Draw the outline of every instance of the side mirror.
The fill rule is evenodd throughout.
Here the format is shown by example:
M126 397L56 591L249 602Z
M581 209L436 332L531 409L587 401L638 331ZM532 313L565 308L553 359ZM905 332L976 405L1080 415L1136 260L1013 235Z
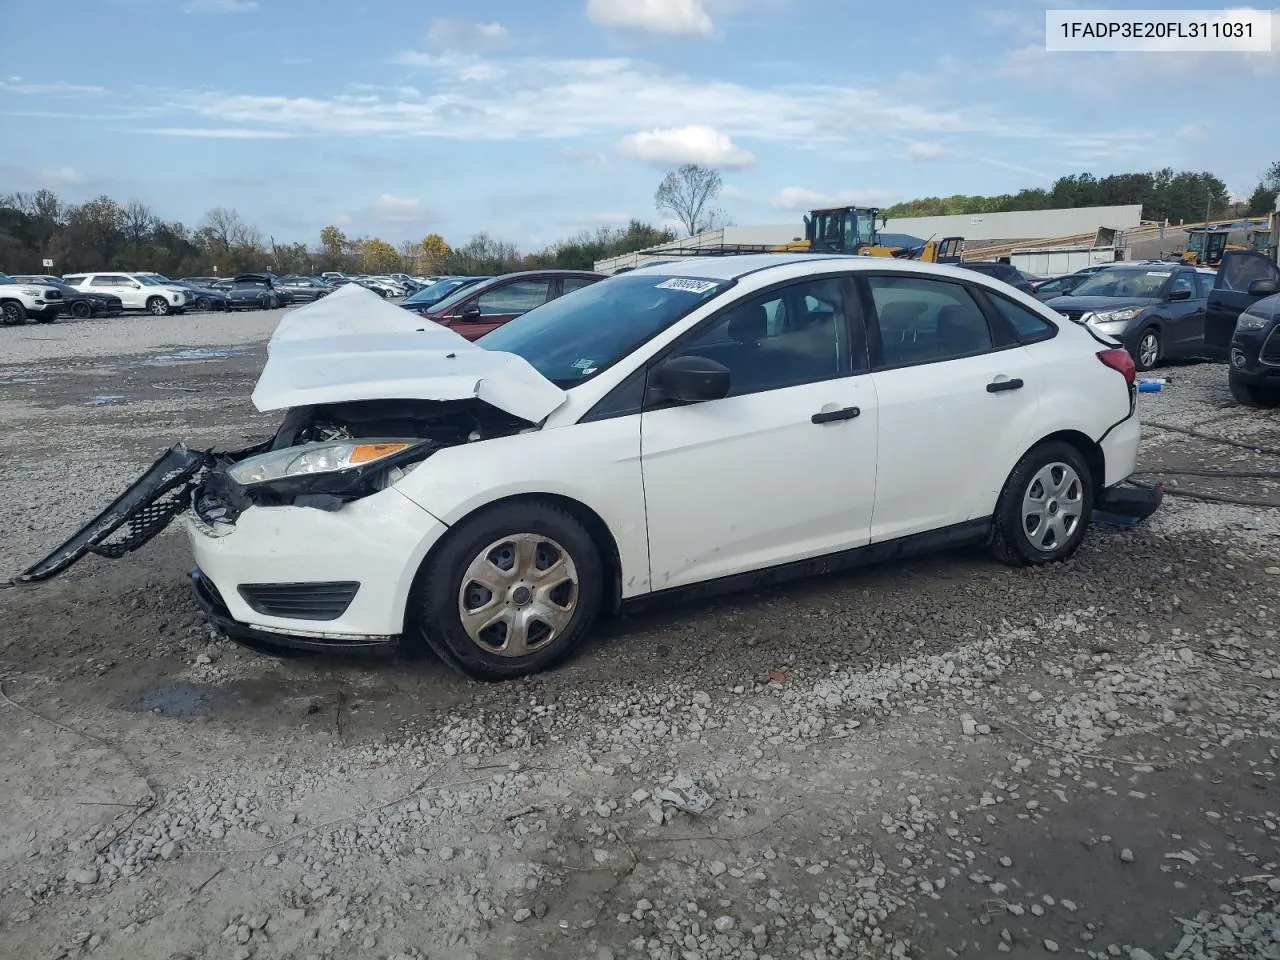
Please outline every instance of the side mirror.
M1268 296L1273 295L1279 292L1277 281L1273 279L1260 279L1252 282L1248 288L1248 294L1252 296Z
M1167 297L1168 301L1181 301L1191 299L1191 291L1186 289L1177 289L1170 292Z
M482 315L480 307L476 303L472 302L467 304L459 311L458 316L462 320L471 322L478 321Z
M692 355L669 359L658 366L649 374L649 402L675 401L689 403L720 399L726 396L730 388L731 374L729 369L716 361L703 357Z

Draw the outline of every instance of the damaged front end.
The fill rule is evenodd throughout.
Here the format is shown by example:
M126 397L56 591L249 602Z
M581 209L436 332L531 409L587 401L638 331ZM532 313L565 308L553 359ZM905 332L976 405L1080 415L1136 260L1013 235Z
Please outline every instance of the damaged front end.
M331 511L390 487L439 449L535 429L535 425L481 401L371 400L291 408L273 438L236 451L195 450L180 442L166 452L102 512L44 558L12 579L14 584L33 584L53 578L89 553L113 560L141 548L187 510L210 536L230 529L249 507L292 506Z

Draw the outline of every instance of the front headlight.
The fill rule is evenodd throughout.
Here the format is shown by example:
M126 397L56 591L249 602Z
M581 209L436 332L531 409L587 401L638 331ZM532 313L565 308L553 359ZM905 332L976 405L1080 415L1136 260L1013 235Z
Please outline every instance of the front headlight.
M229 469L228 473L238 484L249 485L274 481L289 477L340 471L377 462L407 449L421 441L388 439L313 443L270 452L245 459Z
M25 295L39 298L44 296L45 291L39 288L25 287L19 288L19 292Z
M1265 328L1270 321L1269 318L1245 312L1240 315L1237 321L1236 330L1259 330Z
M1089 321L1090 323L1103 324L1130 320L1142 312L1144 308L1140 307L1132 307L1111 311L1097 312L1093 314Z

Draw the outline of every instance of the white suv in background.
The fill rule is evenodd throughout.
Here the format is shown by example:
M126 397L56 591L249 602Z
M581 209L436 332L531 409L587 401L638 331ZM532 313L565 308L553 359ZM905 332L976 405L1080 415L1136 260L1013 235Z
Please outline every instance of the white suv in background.
M118 295L125 310L145 310L157 316L184 312L188 304L188 293L183 288L169 285L153 276L145 274L112 272L70 274L65 276L63 281L84 290Z

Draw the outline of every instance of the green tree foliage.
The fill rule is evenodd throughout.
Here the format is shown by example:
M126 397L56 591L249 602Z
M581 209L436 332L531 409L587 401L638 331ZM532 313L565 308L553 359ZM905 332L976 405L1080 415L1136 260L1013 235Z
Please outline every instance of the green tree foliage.
M1274 211L1277 197L1280 192L1280 161L1276 161L1270 165L1248 201L1248 212L1250 216L1264 216Z
M1060 177L1049 189L1029 188L1014 193L989 196L971 196L929 197L897 204L882 211L889 217L909 217L972 214L1094 206L1142 204L1144 219L1194 222L1205 218L1207 208L1210 217L1227 215L1229 207L1229 196L1225 183L1210 172L1177 172L1166 168L1155 172L1116 174L1100 178L1084 173Z

